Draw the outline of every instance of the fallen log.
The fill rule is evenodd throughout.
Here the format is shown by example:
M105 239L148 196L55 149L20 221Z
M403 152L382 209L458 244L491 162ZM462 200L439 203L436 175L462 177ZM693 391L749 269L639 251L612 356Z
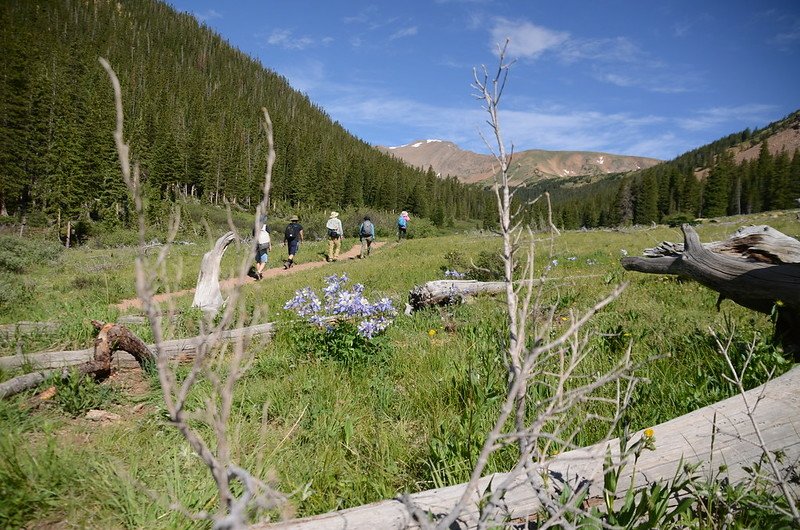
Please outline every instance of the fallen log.
M9 339L21 335L39 334L50 333L57 331L61 325L59 322L51 322L49 321L41 322L21 321L16 323L0 325L0 336Z
M204 312L215 314L223 303L224 301L221 293L219 281L220 267L221 260L226 249L230 243L234 241L235 237L234 232L229 231L218 239L212 249L204 255L202 260L193 302L191 307L200 307Z
M195 355L199 347L204 344L213 345L219 342L235 341L244 338L248 339L263 336L270 337L274 332L275 326L272 322L205 335L164 341L161 344L161 350L169 359L189 360ZM28 366L37 370L59 368L79 365L93 359L94 347L82 350L47 352L0 357L0 369L9 371ZM115 367L134 366L138 364L135 357L124 350L116 351L113 361ZM155 345L151 344L147 346L149 350L156 351Z
M135 358L142 370L154 365L155 357L148 347L134 334L122 325L93 320L92 325L98 330L98 334L91 349L91 357L80 364L76 371L81 374L91 374L101 380L106 378L110 375L112 366L112 359L116 351L123 350ZM45 370L17 377L0 384L0 398L4 398L35 387L59 370ZM71 370L62 368L60 378L69 377Z
M489 282L482 282L474 280L439 280L427 282L420 286L415 286L409 293L409 305L412 312L427 307L439 305L447 305L461 302L467 297L483 294L488 294L504 292L506 288L506 282L499 281Z
M625 467L618 481L620 485L618 495L624 495L631 478L635 488L671 479L682 464L699 464L697 475L708 479L719 473L719 464L724 463L727 467L724 476L733 484L742 483L750 477L747 468L760 461L763 452L741 395L730 398L653 427L656 450L641 452L632 477L632 465ZM746 392L749 402L759 404L753 415L769 451L784 452L786 467L792 466L800 457L800 396L796 391L800 382L800 366L765 385ZM393 499L321 515L275 523L258 523L251 526L252 530L364 530L377 528L394 530L419 528L400 499ZM611 450L615 462L619 462L619 440L613 440L554 456L533 475L549 476L554 485L568 484L574 489L587 484L589 498L602 496L603 490L603 461L607 449ZM482 477L478 490L485 494L510 477L514 483L504 498L503 512L494 523L504 528L508 522L525 521L543 509L534 489L524 476L511 477L505 472ZM408 497L417 508L434 516L448 513L463 493L463 484L413 494ZM451 527L462 529L477 528L480 500L476 493L473 501ZM639 432L630 442L635 442L643 435Z
M621 264L626 270L655 274L670 274L693 280L719 293L718 308L723 300L729 299L742 306L765 314L776 312L775 340L784 346L784 351L800 359L800 242L766 226L742 228L728 240L708 245L702 245L696 232L691 226L682 225L685 241L682 246L666 243L655 249L649 249L643 257L622 257Z

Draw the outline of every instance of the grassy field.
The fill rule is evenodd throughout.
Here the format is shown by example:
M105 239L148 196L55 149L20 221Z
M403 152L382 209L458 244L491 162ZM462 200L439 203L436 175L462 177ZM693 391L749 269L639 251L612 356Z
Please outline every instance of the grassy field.
M428 310L397 318L381 340L381 347L368 362L347 365L311 354L300 340L295 316L281 308L298 288L324 286L324 275L347 273L353 282L362 283L370 300L388 295L401 309L412 286L441 277L456 255L467 261L499 249L500 239L485 233L409 240L385 245L368 260L348 260L247 285L242 291L248 314L281 324L273 341L250 345L253 365L237 387L231 431L234 460L260 477L274 477L279 490L294 493L291 502L297 515L321 513L465 480L505 392L504 341L504 305L499 298L485 297L454 308ZM213 509L216 502L213 480L166 418L156 377L133 371L116 375L100 386L74 382L59 389L59 397L31 410L29 393L0 403L0 527L23 527L65 522L65 527L164 528L202 526L167 508L174 498L193 510ZM624 272L618 261L623 254L636 255L664 240L681 241L680 230L661 226L620 231L566 232L551 242L544 238L537 243L536 270L551 266L544 297L556 310L556 321L568 322L570 311L586 310L623 280L631 283L622 296L592 321L592 353L583 369L586 374L598 373L620 356L630 342L642 379L625 419L633 430L651 426L731 395L710 330L735 337L736 353L756 336L759 362L785 371L790 365L770 343L771 320L725 301L717 313L715 293L699 285L668 277ZM0 254L6 291L0 305L0 322L51 321L61 324L57 331L2 337L0 354L88 347L93 336L90 319L114 321L120 314L112 305L133 295L134 248L94 249L84 247L55 252L31 242L27 247ZM196 238L191 244L173 246L162 291L194 287L201 257L211 243ZM745 224L768 224L796 238L800 233L795 211L729 219L697 226L702 242L723 239ZM198 326L189 295L175 301L179 317L167 338L194 335ZM249 246L231 246L223 261L223 277L232 276L249 256ZM97 424L82 417L87 406L121 414L121 421ZM324 242L309 242L298 255L298 263L322 259ZM578 443L591 444L600 438L604 426L590 423L581 430ZM500 453L491 461L490 470L504 470L514 456ZM276 246L268 266L278 267L284 250ZM147 326L131 326L145 341L153 338ZM200 384L193 397L199 401L209 388Z

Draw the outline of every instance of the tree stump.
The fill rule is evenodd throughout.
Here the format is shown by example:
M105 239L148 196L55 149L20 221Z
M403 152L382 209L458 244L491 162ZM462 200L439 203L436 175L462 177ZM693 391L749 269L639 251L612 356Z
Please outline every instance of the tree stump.
M621 264L626 270L655 274L670 274L693 280L719 293L718 308L723 300L729 299L742 306L765 314L776 314L775 340L783 346L785 352L793 355L796 361L800 360L800 242L768 226L760 226L741 228L727 240L703 245L694 229L686 223L682 228L685 240L683 245L664 242L656 248L645 251L645 257L622 257Z
M234 241L235 237L234 232L229 231L217 240L212 250L206 253L202 260L193 302L192 307L200 307L205 313L215 314L222 305L224 301L221 293L219 281L220 267L221 260L226 249L230 243Z

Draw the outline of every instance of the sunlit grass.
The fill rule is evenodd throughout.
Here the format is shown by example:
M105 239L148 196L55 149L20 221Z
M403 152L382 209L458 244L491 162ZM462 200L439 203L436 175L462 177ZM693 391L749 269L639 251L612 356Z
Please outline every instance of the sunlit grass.
M507 377L502 356L504 308L500 297L485 297L454 308L427 310L399 318L387 332L388 352L374 363L347 369L334 361L318 359L299 349L290 330L294 316L281 308L297 288L324 286L324 275L347 273L352 282L364 283L369 299L389 295L401 309L412 286L441 277L447 252L458 251L468 258L499 249L499 239L489 234L390 241L366 260L346 260L309 270L297 270L246 285L241 290L248 313L281 324L272 342L251 347L253 366L237 386L230 430L235 460L262 477L274 476L281 491L296 492L291 501L300 516L353 506L462 480L472 457L471 449L493 420ZM20 526L30 521L67 520L78 526L170 528L190 526L190 522L167 508L175 498L193 510L212 509L216 504L213 480L164 416L156 380L150 376L145 394L122 391L105 408L122 414L123 421L103 426L68 417L50 405L29 413L24 396L0 404L4 428L0 436L0 483L24 484L0 502L0 526ZM743 341L758 332L768 359L770 319L726 302L716 312L716 293L694 283L667 277L626 273L618 263L624 252L634 256L663 240L681 241L679 229L659 228L620 231L566 232L552 242L537 234L537 272L551 264L544 297L557 306L556 321L568 325L571 311L586 310L623 280L631 283L622 296L593 320L588 330L597 332L584 373L602 372L630 345L642 379L626 417L632 430L648 427L719 399L729 392L716 372L721 369L708 329L725 330L733 326ZM79 248L63 252L55 275L50 264L33 265L24 276L37 285L28 304L3 312L2 321L43 320L60 322L59 331L40 336L22 336L3 341L3 355L60 347L85 348L92 343L90 319L115 320L120 314L112 305L134 295L134 249L107 250ZM212 243L176 246L170 250L170 290L193 288L202 255ZM188 336L197 332L189 294L175 301L179 316L173 335ZM766 214L746 222L765 223L796 237L799 223L788 214ZM702 242L728 237L742 219L698 226ZM237 244L230 247L223 261L222 277L233 277L251 249ZM308 242L298 255L297 263L321 260L325 242ZM579 444L596 442L604 426L590 423L579 433ZM270 258L270 267L279 267L286 250L276 245ZM500 452L489 469L501 470L508 461ZM144 326L131 328L147 340L150 332ZM198 400L208 389L201 385L194 391Z

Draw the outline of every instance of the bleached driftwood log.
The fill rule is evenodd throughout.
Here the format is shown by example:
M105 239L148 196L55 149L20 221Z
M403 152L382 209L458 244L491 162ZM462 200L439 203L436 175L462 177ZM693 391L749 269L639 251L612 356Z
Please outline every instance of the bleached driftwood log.
M708 479L723 463L728 467L724 475L734 484L744 481L749 475L744 468L760 460L762 451L741 395L730 398L653 427L656 450L643 451L637 463L633 484L637 487L672 478L681 464L700 464L697 473ZM800 366L764 386L748 391L746 395L752 404L764 392L753 416L769 450L784 452L786 467L794 464L800 457L800 396L796 390L800 384ZM316 516L273 524L264 523L252 525L251 529L339 530L394 529L419 528L401 501L394 499ZM557 487L568 482L573 489L584 483L589 484L589 498L603 495L603 459L608 447L619 458L618 439L581 449L564 453L553 458L538 471L549 476ZM543 509L533 489L522 475L505 498L504 514L511 521L522 521ZM463 493L463 484L410 495L411 501L422 510L435 515L447 513ZM459 529L475 528L478 517L478 495L456 524ZM499 473L484 477L479 485L481 493L504 481L508 474ZM628 464L619 480L622 495L630 482L632 466ZM631 442L637 441L642 434L636 434Z
M221 293L219 281L220 267L221 260L226 249L230 243L234 241L235 235L231 230L217 240L212 250L206 253L202 260L193 302L192 307L200 307L204 312L215 314L223 303L223 298Z
M161 343L162 350L171 359L188 360L192 358L202 344L214 345L220 342L236 341L241 338L270 337L273 333L276 326L272 323L267 323L229 330L218 333L165 341ZM0 357L0 369L7 370L12 370L27 366L37 370L68 367L78 365L92 359L94 352L94 347L82 350L47 352ZM114 366L134 366L138 364L134 356L127 353L124 348L114 355ZM152 351L156 351L155 346L151 344L147 347Z
M475 280L438 280L427 282L420 286L415 286L409 293L409 301L406 312L410 313L423 308L438 305L446 305L462 302L465 298L481 294L491 294L504 292L506 288L506 283L502 281L483 282Z
M685 241L683 245L663 243L658 247L645 251L645 257L622 257L621 264L627 270L655 274L671 274L694 280L718 292L719 296L717 307L725 299L729 299L747 308L766 314L776 311L775 339L783 345L786 352L794 355L796 359L800 356L800 242L767 226L748 227L740 229L726 241L702 245L696 232L690 225L682 225Z
M92 320L92 325L99 331L92 348L86 351L90 354L77 366L77 372L83 374L92 374L97 378L102 379L107 378L111 371L112 365L112 358L117 351L123 350L129 353L143 369L149 365L154 366L155 356L145 343L123 325ZM59 370L50 369L31 373L0 383L0 399L35 387ZM63 368L60 374L62 378L69 377L70 369Z

